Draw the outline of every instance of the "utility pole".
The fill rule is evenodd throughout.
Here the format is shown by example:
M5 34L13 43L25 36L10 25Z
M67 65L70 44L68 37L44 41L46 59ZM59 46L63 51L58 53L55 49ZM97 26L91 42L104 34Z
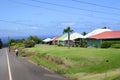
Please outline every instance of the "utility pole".
M8 49L10 53L10 39L8 35Z

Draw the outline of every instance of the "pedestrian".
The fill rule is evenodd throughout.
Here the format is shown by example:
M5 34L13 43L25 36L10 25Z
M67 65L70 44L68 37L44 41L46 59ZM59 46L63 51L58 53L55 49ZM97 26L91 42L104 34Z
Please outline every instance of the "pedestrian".
M16 47L15 51L17 57L18 55L18 49Z

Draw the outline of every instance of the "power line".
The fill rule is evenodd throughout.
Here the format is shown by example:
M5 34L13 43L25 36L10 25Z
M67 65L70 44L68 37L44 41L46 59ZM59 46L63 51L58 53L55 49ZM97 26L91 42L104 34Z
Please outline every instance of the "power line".
M12 21L4 20L0 20L0 22L4 22L9 23L22 25L29 26L33 27L31 26L37 26L35 25L28 24L22 23L20 23Z
M52 11L54 11L65 12L60 10L48 8L39 6L38 5L34 5L23 2L16 1L12 0L9 0L12 2L18 4L29 6L33 7L40 8Z
M63 11L49 8L43 7L37 5L27 4L29 3L20 2L12 0L9 1L13 1L11 2L22 5L24 5L32 7L40 8L52 11L60 12L62 13L69 14L65 11ZM88 15L90 14L86 15L79 13L80 14L70 13L72 14L68 13L71 15L82 15L85 16L90 17L94 18L92 17L96 18L107 19L111 19L116 20L118 19L111 18L99 17L94 16L90 16ZM51 4L51 3L50 2L50 4ZM56 4L55 3L55 5L56 5ZM61 4L61 6L62 6L62 5Z
M9 1L12 1L14 3L27 6L39 8L48 10L56 12L55 11L57 12L66 13L69 14L65 11L54 9L43 7L37 5L27 4L29 3L20 2L12 0ZM78 15L80 14L76 14L74 15ZM73 14L72 13L72 15L73 15Z
M41 3L46 4L57 6L62 7L74 9L85 11L93 12L98 13L100 13L112 15L120 15L120 14L114 13L109 13L101 11L98 11L86 9L75 7L69 6L58 4L48 2L36 0L32 0L32 1Z
M106 8L117 10L120 10L120 8L113 7L107 6L102 5L93 3L83 1L77 0L72 0L72 1L84 4L87 4L96 6Z

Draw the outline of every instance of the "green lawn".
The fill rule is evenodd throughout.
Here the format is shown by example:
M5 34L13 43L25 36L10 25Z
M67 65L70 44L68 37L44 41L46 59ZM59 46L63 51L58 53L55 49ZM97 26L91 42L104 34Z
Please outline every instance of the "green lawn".
M59 72L67 75L76 77L76 75L83 73L92 74L103 73L107 71L108 70L113 70L119 68L120 68L120 49L115 49L109 48L111 49L105 49L83 48L73 48L73 47L69 49L66 47L49 46L44 45L40 45L33 48L29 48L27 49L27 53L29 53L33 55L30 57L29 58L38 64L42 65ZM109 62L106 62L106 60L109 60Z

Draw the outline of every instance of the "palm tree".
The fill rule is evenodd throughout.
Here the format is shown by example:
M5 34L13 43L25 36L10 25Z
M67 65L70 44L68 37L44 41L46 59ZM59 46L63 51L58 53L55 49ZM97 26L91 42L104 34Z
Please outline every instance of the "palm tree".
M63 34L66 33L68 33L68 48L70 48L70 33L74 32L73 31L73 29L72 31L69 25L67 28L63 30Z
M88 33L85 32L83 32L82 35L84 36Z
M107 29L106 25L105 27L101 28L103 29Z

